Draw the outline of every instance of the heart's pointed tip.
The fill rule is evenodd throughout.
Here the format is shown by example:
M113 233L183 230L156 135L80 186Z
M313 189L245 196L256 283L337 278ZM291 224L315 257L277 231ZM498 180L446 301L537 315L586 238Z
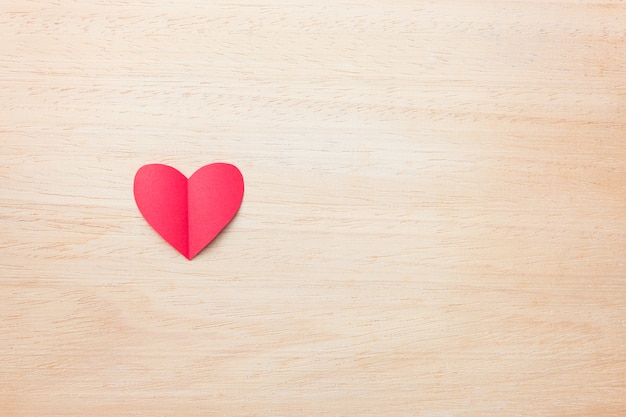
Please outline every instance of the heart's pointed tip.
M199 253L200 252L195 252L194 254L191 250L184 254L184 255L187 260L192 261Z

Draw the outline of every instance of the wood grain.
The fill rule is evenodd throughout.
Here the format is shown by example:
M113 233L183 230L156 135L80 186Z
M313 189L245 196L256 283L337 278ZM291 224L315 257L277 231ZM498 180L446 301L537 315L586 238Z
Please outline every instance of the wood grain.
M0 416L622 416L626 414L626 7L622 1L299 1L40 1L14 0L0 4ZM190 263L150 230L133 203L132 178L141 164L157 162L174 165L188 175L213 160L235 163L245 175L246 193L240 213L217 240Z

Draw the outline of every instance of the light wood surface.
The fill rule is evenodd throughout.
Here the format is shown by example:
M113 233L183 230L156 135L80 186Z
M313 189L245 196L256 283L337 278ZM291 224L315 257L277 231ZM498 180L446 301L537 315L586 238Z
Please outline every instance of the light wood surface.
M5 0L0 9L0 417L51 416L625 416L626 409L626 3L619 1L231 1L46 1ZM246 179L246 194L238 216L217 240L190 263L166 244L142 219L132 197L135 170L145 163L169 163L188 175L214 160L237 164Z

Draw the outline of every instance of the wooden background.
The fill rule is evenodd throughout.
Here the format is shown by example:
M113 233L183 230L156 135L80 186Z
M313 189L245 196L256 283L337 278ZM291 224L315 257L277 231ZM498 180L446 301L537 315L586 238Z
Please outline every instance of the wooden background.
M626 416L626 3L620 1L297 1L275 0L225 1L5 0L0 7L0 416ZM145 163L169 163L188 175L214 160L237 164L246 179L246 194L239 215L216 241L190 263L161 240L140 215L132 197L135 170Z

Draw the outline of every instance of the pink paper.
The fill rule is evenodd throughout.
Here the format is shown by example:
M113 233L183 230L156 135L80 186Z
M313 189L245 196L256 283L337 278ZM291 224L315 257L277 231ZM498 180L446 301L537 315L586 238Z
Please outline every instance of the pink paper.
M244 185L242 174L234 165L223 163L214 163L200 168L188 179L176 169L163 164L152 164L141 167L136 174L134 184L134 194L137 205L144 218L164 239L190 261L218 235L237 213L243 199Z

